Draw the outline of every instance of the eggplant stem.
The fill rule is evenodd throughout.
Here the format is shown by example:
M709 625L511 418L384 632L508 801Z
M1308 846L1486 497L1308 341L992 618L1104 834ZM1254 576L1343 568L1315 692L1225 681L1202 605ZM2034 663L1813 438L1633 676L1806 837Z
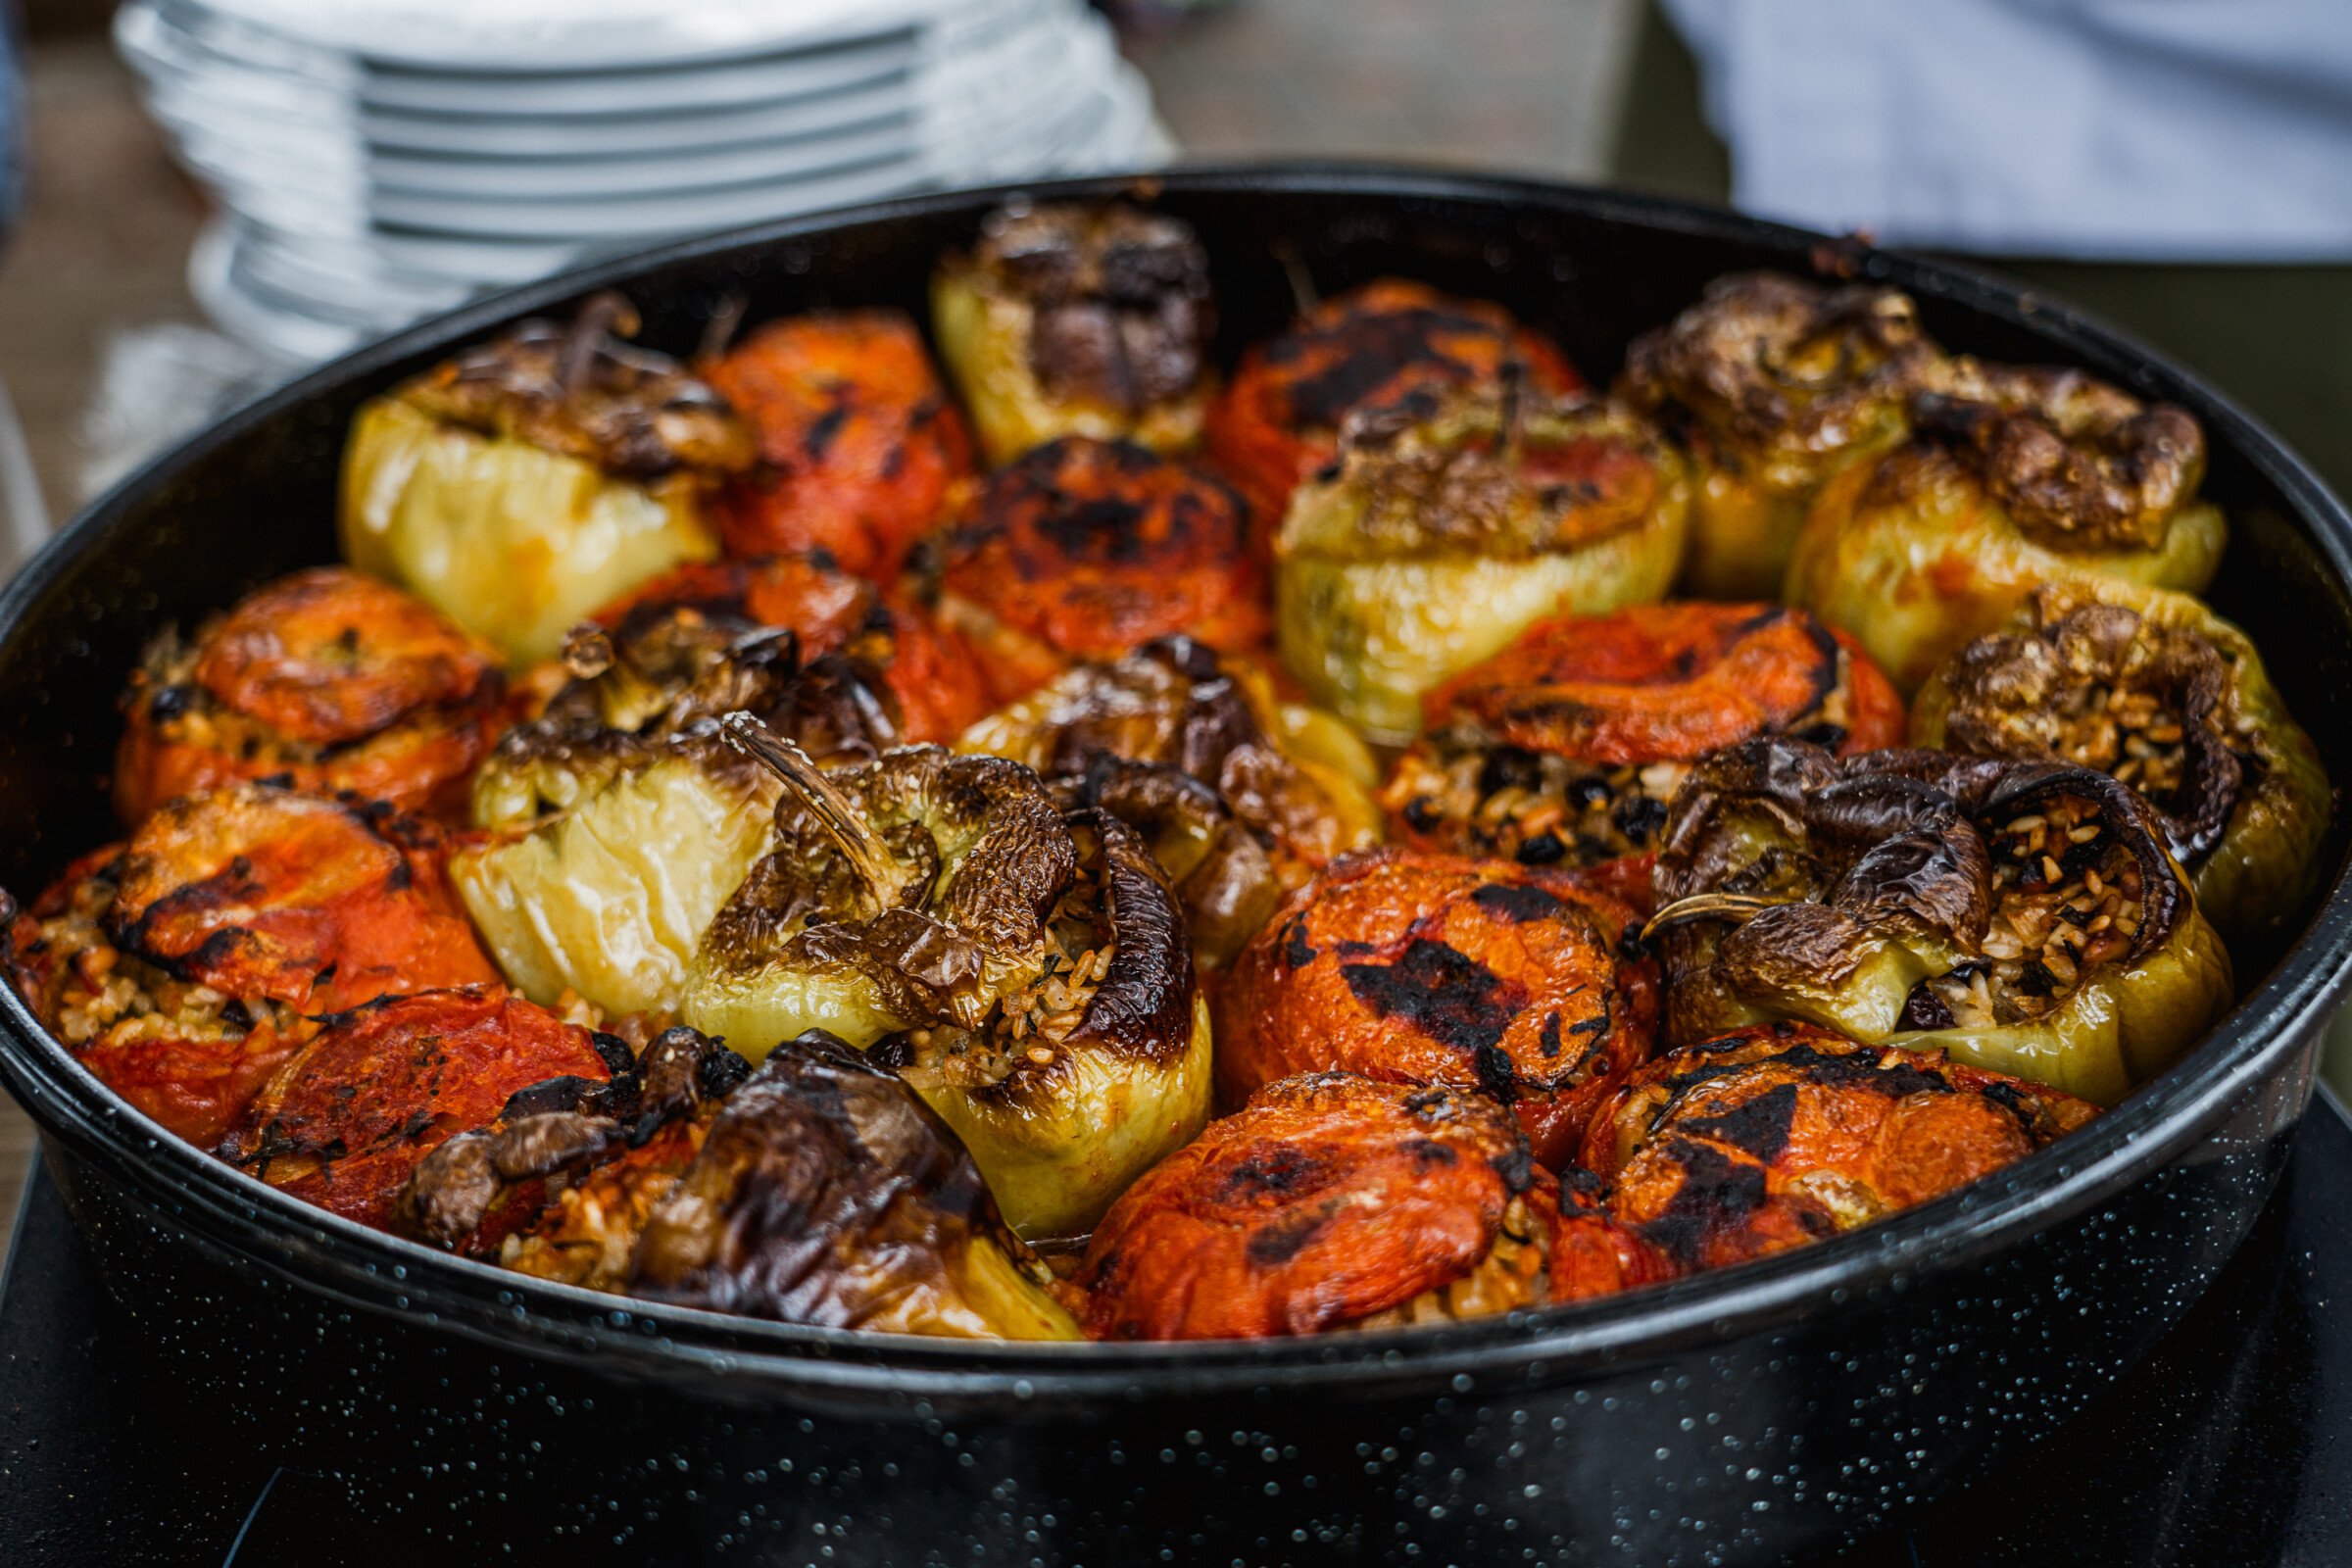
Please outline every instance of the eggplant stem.
M1788 902L1736 894L1709 892L1692 895L1673 902L1657 910L1643 927L1641 936L1644 941L1660 930L1702 919L1725 919L1739 924Z
M722 739L773 772L833 841L874 901L884 904L902 879L895 856L858 808L796 743L778 735L749 711L735 710L718 720Z

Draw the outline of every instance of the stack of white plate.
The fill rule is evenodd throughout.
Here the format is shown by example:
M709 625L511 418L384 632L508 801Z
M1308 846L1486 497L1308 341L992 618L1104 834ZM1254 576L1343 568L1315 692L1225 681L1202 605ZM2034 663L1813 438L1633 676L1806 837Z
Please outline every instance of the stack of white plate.
M592 253L931 187L1152 165L1170 152L1146 89L1084 0L132 0L117 13L116 37L184 162L220 199L190 263L192 288L222 326L256 347L297 360L326 357L485 289L537 277Z

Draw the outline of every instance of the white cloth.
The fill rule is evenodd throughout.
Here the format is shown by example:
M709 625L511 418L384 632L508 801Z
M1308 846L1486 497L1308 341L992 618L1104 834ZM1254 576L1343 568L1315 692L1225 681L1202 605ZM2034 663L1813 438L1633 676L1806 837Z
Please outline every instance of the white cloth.
M1867 229L1886 242L2003 253L2145 260L2352 261L2352 0L1662 0L1702 65L1709 120L1733 150L1735 202L1757 214L1835 230Z

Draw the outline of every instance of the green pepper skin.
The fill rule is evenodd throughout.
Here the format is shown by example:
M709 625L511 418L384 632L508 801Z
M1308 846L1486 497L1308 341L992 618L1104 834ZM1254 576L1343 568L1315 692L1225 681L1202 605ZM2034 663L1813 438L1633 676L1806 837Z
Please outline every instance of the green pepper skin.
M1964 759L1927 752L1880 752L1842 760L1810 744L1774 738L1728 749L1696 769L1674 803L1655 876L1660 911L1652 926L1670 979L1664 1039L1683 1045L1754 1024L1795 1018L1872 1043L1945 1050L1955 1058L2111 1105L2180 1054L2232 1004L2231 963L2138 796L2088 768ZM2099 831L2128 852L2141 883L2139 929L2118 958L2083 962L2077 985L2041 1016L1924 1024L1920 985L1986 961L1988 928L1999 897L1988 841L2059 798L2092 803Z
M2119 668L2156 663L2144 645L2187 640L2194 677L2157 670L2177 688L2171 704L2191 731L2184 807L2157 808L2174 854L2190 871L2201 911L2233 944L2270 937L2308 905L2326 868L2320 851L2332 811L2332 791L2314 745L2286 709L2250 638L2190 596L2110 580L2086 579L2049 586L2033 595L2003 629L1972 643L1937 667L1912 709L1912 744L2008 757L2095 762L2037 742L2050 732L2033 710L2061 703L2091 679L2111 681ZM1996 725L1969 719L1985 706L2022 721Z

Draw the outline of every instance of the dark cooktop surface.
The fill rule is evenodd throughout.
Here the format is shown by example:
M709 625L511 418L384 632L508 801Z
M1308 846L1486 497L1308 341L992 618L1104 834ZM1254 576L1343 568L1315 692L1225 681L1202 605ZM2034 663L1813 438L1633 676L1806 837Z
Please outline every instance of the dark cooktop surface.
M2352 1124L2325 1094L2305 1121L2285 1179L2263 1222L2208 1294L2155 1353L2057 1435L2009 1457L1972 1485L1828 1560L1838 1568L2235 1568L2241 1564L2337 1568L2352 1561ZM33 1173L0 1290L0 1565L112 1568L142 1562L268 1568L445 1562L448 1544L357 1518L337 1483L304 1464L303 1410L334 1397L333 1380L351 1369L318 1365L317 1387L253 1391L236 1413L180 1393L172 1364L149 1348L136 1312L109 1297L45 1174ZM418 1515L430 1513L433 1479L418 1477ZM1004 1561L1026 1560L1032 1548L1007 1539ZM534 1499L509 1499L526 1517Z

